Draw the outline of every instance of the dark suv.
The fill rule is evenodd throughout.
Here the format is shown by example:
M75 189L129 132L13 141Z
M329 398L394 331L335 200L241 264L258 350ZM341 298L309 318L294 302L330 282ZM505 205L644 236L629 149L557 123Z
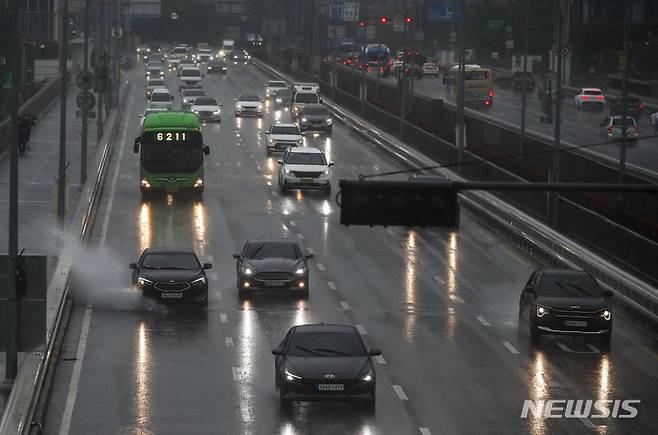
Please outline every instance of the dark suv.
M525 92L532 92L535 87L535 80L531 72L515 72L512 77L512 81L513 87L515 91L523 91L525 87Z

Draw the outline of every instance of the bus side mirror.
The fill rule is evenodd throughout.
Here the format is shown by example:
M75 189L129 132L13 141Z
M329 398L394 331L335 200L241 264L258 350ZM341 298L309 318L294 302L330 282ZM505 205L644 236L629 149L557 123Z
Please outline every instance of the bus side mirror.
M135 137L133 149L134 153L139 153L139 149L141 144L141 139L142 138L138 137L136 139Z
M209 155L210 154L210 150L209 146L205 145L203 147L203 152L205 155Z
M174 96L172 94L171 96L171 100L173 101L174 100Z

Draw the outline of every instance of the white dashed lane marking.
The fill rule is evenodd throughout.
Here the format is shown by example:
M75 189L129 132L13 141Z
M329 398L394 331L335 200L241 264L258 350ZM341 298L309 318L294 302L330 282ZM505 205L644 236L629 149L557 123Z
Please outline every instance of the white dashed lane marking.
M433 279L440 284L445 284L445 281L442 279L437 275L433 276Z
M464 303L464 301L461 297L457 295L452 294L448 297L453 301L459 303Z
M340 303L341 307L345 310L350 310L351 307L350 306L346 301L340 301Z
M364 325L356 324L355 327L360 335L368 335L367 331L366 330L363 326Z
M234 345L234 343L232 337L225 337L225 343L226 347L233 347Z
M426 427L419 427L419 432L420 430L421 435L431 435L431 431Z
M510 342L506 341L502 343L512 354L519 354L519 352Z
M289 222L292 227L296 226L296 222L294 220L290 220Z
M408 397L400 385L393 385L393 389L400 400L406 401L410 399Z
M301 233L297 233L297 237L301 239L302 240L304 239L304 235Z
M327 284L330 289L335 291L336 289L337 291L337 287L335 283L331 281L330 280Z
M306 249L309 254L314 254L314 252L313 248L309 247L306 248Z
M318 270L322 271L326 271L326 267L321 263L317 263L316 265L318 269Z
M476 318L483 326L487 327L491 325L487 320L480 316L476 316Z
M228 322L227 315L224 313L220 313L220 322L222 323L226 323Z
M374 357L378 364L382 365L386 365L387 363L385 359L384 359L382 355L379 355Z

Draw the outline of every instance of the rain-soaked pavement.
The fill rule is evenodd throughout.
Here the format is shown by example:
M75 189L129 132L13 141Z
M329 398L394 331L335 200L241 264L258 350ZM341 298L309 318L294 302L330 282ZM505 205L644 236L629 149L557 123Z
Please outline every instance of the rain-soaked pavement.
M75 434L273 434L326 434L625 433L651 433L658 422L658 355L655 341L621 316L616 317L611 352L601 352L598 343L575 338L545 338L539 347L531 346L526 330L517 326L518 296L531 271L540 264L464 214L459 232L339 226L336 204L313 192L296 192L282 198L276 185L277 158L265 155L264 131L276 116L288 120L288 113L270 110L263 119L234 119L231 100L241 92L262 92L267 77L251 66L234 66L226 77L205 77L204 89L225 104L223 122L204 126L205 141L212 151L206 162L206 189L201 202L176 197L142 202L138 187L138 161L131 144L139 132L139 115L145 106L141 65L129 76L135 93L129 98L124 126L96 224L93 243L99 250L89 252L83 263L93 278L85 281L71 320L48 411L46 433ZM368 344L384 351L377 361L377 406L375 414L349 404L313 403L295 404L290 412L282 412L274 385L274 366L271 352L291 325L321 321L356 324ZM250 301L239 302L235 287L235 265L232 255L248 237L285 236L298 239L312 254L310 300L258 295ZM144 302L130 290L129 262L135 261L141 250L150 246L192 246L203 261L212 262L210 303L207 310ZM322 146L335 163L334 179L400 168L387 156L337 123L331 139L307 137L305 142ZM641 399L636 419L604 418L563 419L520 418L526 400ZM177 90L174 76L166 78L173 92Z

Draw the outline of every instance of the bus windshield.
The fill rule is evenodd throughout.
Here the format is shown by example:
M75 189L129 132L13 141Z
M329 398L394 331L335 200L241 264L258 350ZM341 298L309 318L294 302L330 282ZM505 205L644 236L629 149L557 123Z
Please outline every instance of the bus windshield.
M203 163L202 143L201 133L193 131L160 131L156 132L145 132L142 137L141 152L141 161L143 166L148 172L159 173L188 173L197 171Z

